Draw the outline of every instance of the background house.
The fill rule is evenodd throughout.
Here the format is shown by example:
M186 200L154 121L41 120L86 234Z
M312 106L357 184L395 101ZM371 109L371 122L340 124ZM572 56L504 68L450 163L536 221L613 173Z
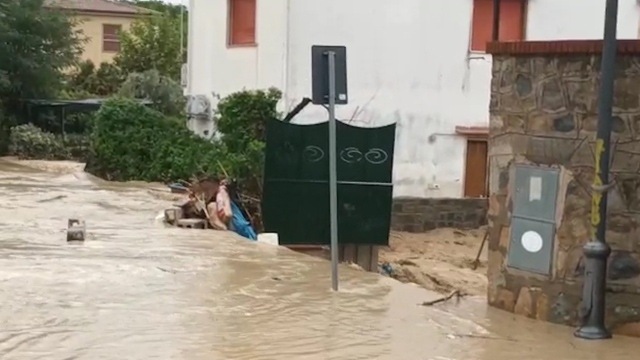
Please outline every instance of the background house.
M63 9L72 12L78 21L78 26L83 32L87 40L84 46L83 60L91 60L96 66L104 62L111 62L120 49L119 31L127 30L138 17L149 13L148 10L122 3L118 3L107 0L46 0L45 3L47 7Z
M405 0L401 2L385 0L190 0L188 94L210 96L212 92L223 95L246 88L278 87L284 92L283 110L288 110L311 92L310 47L315 44L347 46L350 105L337 108L338 117L367 127L398 122L394 173L394 197L442 198L485 197L488 191L487 150L491 73L491 55L485 53L486 43L491 40L492 18L492 0ZM500 24L500 41L574 39L602 39L605 1L600 0L503 0ZM637 0L619 0L619 38L637 38L640 18ZM326 110L309 105L293 122L312 123L326 120Z

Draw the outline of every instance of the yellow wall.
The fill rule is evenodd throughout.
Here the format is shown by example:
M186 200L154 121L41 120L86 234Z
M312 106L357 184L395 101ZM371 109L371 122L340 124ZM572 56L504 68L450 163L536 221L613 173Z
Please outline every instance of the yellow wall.
M130 16L96 15L77 15L80 21L78 27L82 30L87 41L84 45L85 49L81 59L86 60L91 60L94 64L98 66L103 62L111 62L117 53L111 52L104 52L102 47L103 29L103 24L122 25L122 31L128 30L135 18Z

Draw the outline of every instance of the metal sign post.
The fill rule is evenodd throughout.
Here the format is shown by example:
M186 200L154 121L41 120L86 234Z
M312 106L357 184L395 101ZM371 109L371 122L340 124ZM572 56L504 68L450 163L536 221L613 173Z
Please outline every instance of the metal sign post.
M338 236L338 209L337 186L337 127L335 113L336 104L347 104L346 48L342 46L312 46L312 103L327 107L329 117L328 148L329 156L329 193L331 263L331 273L332 287L334 291L338 291L338 265L339 261Z
M334 291L338 291L338 226L337 203L337 150L335 109L336 95L336 75L335 62L336 54L332 51L327 51L328 61L328 89L329 97L328 102L329 124L329 183L330 205L330 225L331 273L332 287Z

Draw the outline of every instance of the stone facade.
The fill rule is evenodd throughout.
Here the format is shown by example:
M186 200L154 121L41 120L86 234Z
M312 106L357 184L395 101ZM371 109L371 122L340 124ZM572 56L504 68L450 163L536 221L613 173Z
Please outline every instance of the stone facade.
M596 132L601 43L597 41L565 41L555 42L496 43L489 46L493 56L493 66L489 150L490 163L489 246L489 305L536 319L574 326L579 323L583 276L582 246L590 237L591 185L594 175L594 148ZM640 47L639 41L621 41L617 63L615 91L611 173L615 186L609 193L606 237L612 248L608 271L607 300L607 324L614 332L640 336ZM542 168L549 167L559 169L558 194L551 271L547 277L509 267L507 260L511 240L515 164L526 164Z
M486 224L486 220L488 205L488 200L483 198L394 198L391 224L392 230L418 233L445 227L451 227L463 229L474 229Z

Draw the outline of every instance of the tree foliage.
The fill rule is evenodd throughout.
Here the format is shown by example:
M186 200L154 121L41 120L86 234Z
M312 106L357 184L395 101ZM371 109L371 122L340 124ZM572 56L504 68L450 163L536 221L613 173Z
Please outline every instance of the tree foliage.
M251 187L258 186L262 180L262 171L264 160L265 134L266 122L273 119L280 119L281 117L276 108L283 94L278 90L274 88L266 90L247 90L234 93L220 100L217 107L215 118L218 131L222 134L221 143L229 156L230 171L235 175L252 183Z
M170 78L162 75L156 70L151 70L141 73L136 73L130 74L118 93L122 96L148 100L152 102L155 109L168 116L180 116L184 115L186 100L181 86Z
M121 2L124 2L133 5L151 10L156 12L165 14L169 15L173 17L179 17L181 13L185 16L185 25L186 23L187 9L182 5L176 4L172 4L164 1L158 0L125 0Z
M79 93L90 94L94 96L108 96L118 92L124 80L124 76L118 67L111 63L104 62L98 67L89 59L78 64L76 71L71 74L68 82L68 86L71 90Z
M63 85L63 70L73 65L82 50L82 34L75 30L73 19L60 11L43 8L43 0L0 0L0 97L4 99L6 104L14 100L24 98L35 98L51 96L61 89Z
M121 49L115 59L115 64L125 73L140 73L154 69L175 80L179 80L183 61L182 57L180 24L178 18L165 14L158 14L138 20L132 24L131 28L121 34Z

